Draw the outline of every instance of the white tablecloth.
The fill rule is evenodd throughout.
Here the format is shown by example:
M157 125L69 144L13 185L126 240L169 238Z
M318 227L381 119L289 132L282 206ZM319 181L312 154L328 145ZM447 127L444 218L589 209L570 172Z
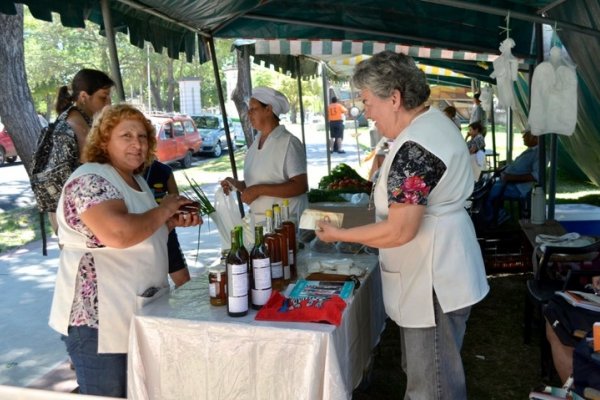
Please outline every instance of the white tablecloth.
M256 311L251 310L247 316L240 318L227 317L226 306L216 307L209 305L207 276L202 276L146 306L132 321L130 335L128 377L128 394L130 399L211 399L235 400L278 399L350 399L354 388L359 384L372 356L372 350L378 342L386 319L381 293L381 280L376 256L353 256L354 263L368 267L368 272L344 312L340 327L325 324L254 321ZM313 257L304 255L304 264Z

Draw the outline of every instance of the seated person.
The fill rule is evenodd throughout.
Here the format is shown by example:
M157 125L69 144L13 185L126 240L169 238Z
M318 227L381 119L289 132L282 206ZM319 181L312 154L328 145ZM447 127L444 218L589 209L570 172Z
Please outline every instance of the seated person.
M544 310L544 316L546 320L546 336L550 345L554 366L562 383L566 382L569 377L573 376L574 367L573 362L575 349L582 340L592 331L594 322L600 321L600 313L571 305L560 296L554 295ZM600 291L600 276L595 276L592 280L592 286L596 292ZM576 385L578 381L586 381L584 376L574 376ZM575 387L575 390L584 389Z
M480 175L485 163L485 147L484 128L480 122L474 122L468 125L468 132L470 139L466 142L471 158L471 164L475 181L479 180Z
M538 180L539 172L538 137L533 135L529 130L525 130L522 136L524 143L528 148L500 172L500 178L492 187L485 206L485 218L487 223L496 222L500 224L508 219L508 213L502 209L503 200L506 198L524 198L531 190L532 184ZM497 220L493 221L495 215L497 215Z

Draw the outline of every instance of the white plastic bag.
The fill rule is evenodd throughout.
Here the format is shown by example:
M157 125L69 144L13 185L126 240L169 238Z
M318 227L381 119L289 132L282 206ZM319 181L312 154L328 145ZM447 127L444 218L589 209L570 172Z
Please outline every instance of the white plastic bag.
M221 239L221 249L231 249L231 243L230 232L235 226L242 225L242 220L238 204L235 197L231 191L229 195L225 195L221 186L218 186L215 195L215 212L209 215L216 225Z

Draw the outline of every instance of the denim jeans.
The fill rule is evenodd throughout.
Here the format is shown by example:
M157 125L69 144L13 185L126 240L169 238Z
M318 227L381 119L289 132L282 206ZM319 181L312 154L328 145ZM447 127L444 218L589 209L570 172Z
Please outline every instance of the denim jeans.
M496 182L492 187L489 194L485 204L484 211L484 218L487 223L491 223L494 217L496 207L502 208L502 204L495 204L501 200L500 198L519 198L523 196L516 185L508 183Z
M126 398L127 392L126 388L127 354L107 353L98 353L98 330L87 326L69 326L68 331L68 336L62 336L62 340L65 342L68 353L74 366L79 387L79 393L85 394Z
M400 328L402 357L402 367L407 376L407 386L404 400L439 400L443 399L462 400L467 398L464 371L460 353L471 307L468 307L444 314L434 294L435 321L437 326L429 328Z

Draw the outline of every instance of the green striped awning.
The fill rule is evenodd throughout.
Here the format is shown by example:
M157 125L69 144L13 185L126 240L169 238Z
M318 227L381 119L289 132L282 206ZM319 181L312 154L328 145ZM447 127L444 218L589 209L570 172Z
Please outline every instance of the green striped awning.
M394 43L367 41L339 40L277 39L257 39L255 45L255 54L309 55L314 56L357 55L372 55L387 50L405 54L413 57L454 60L493 62L500 54L481 53L420 46L411 46Z

